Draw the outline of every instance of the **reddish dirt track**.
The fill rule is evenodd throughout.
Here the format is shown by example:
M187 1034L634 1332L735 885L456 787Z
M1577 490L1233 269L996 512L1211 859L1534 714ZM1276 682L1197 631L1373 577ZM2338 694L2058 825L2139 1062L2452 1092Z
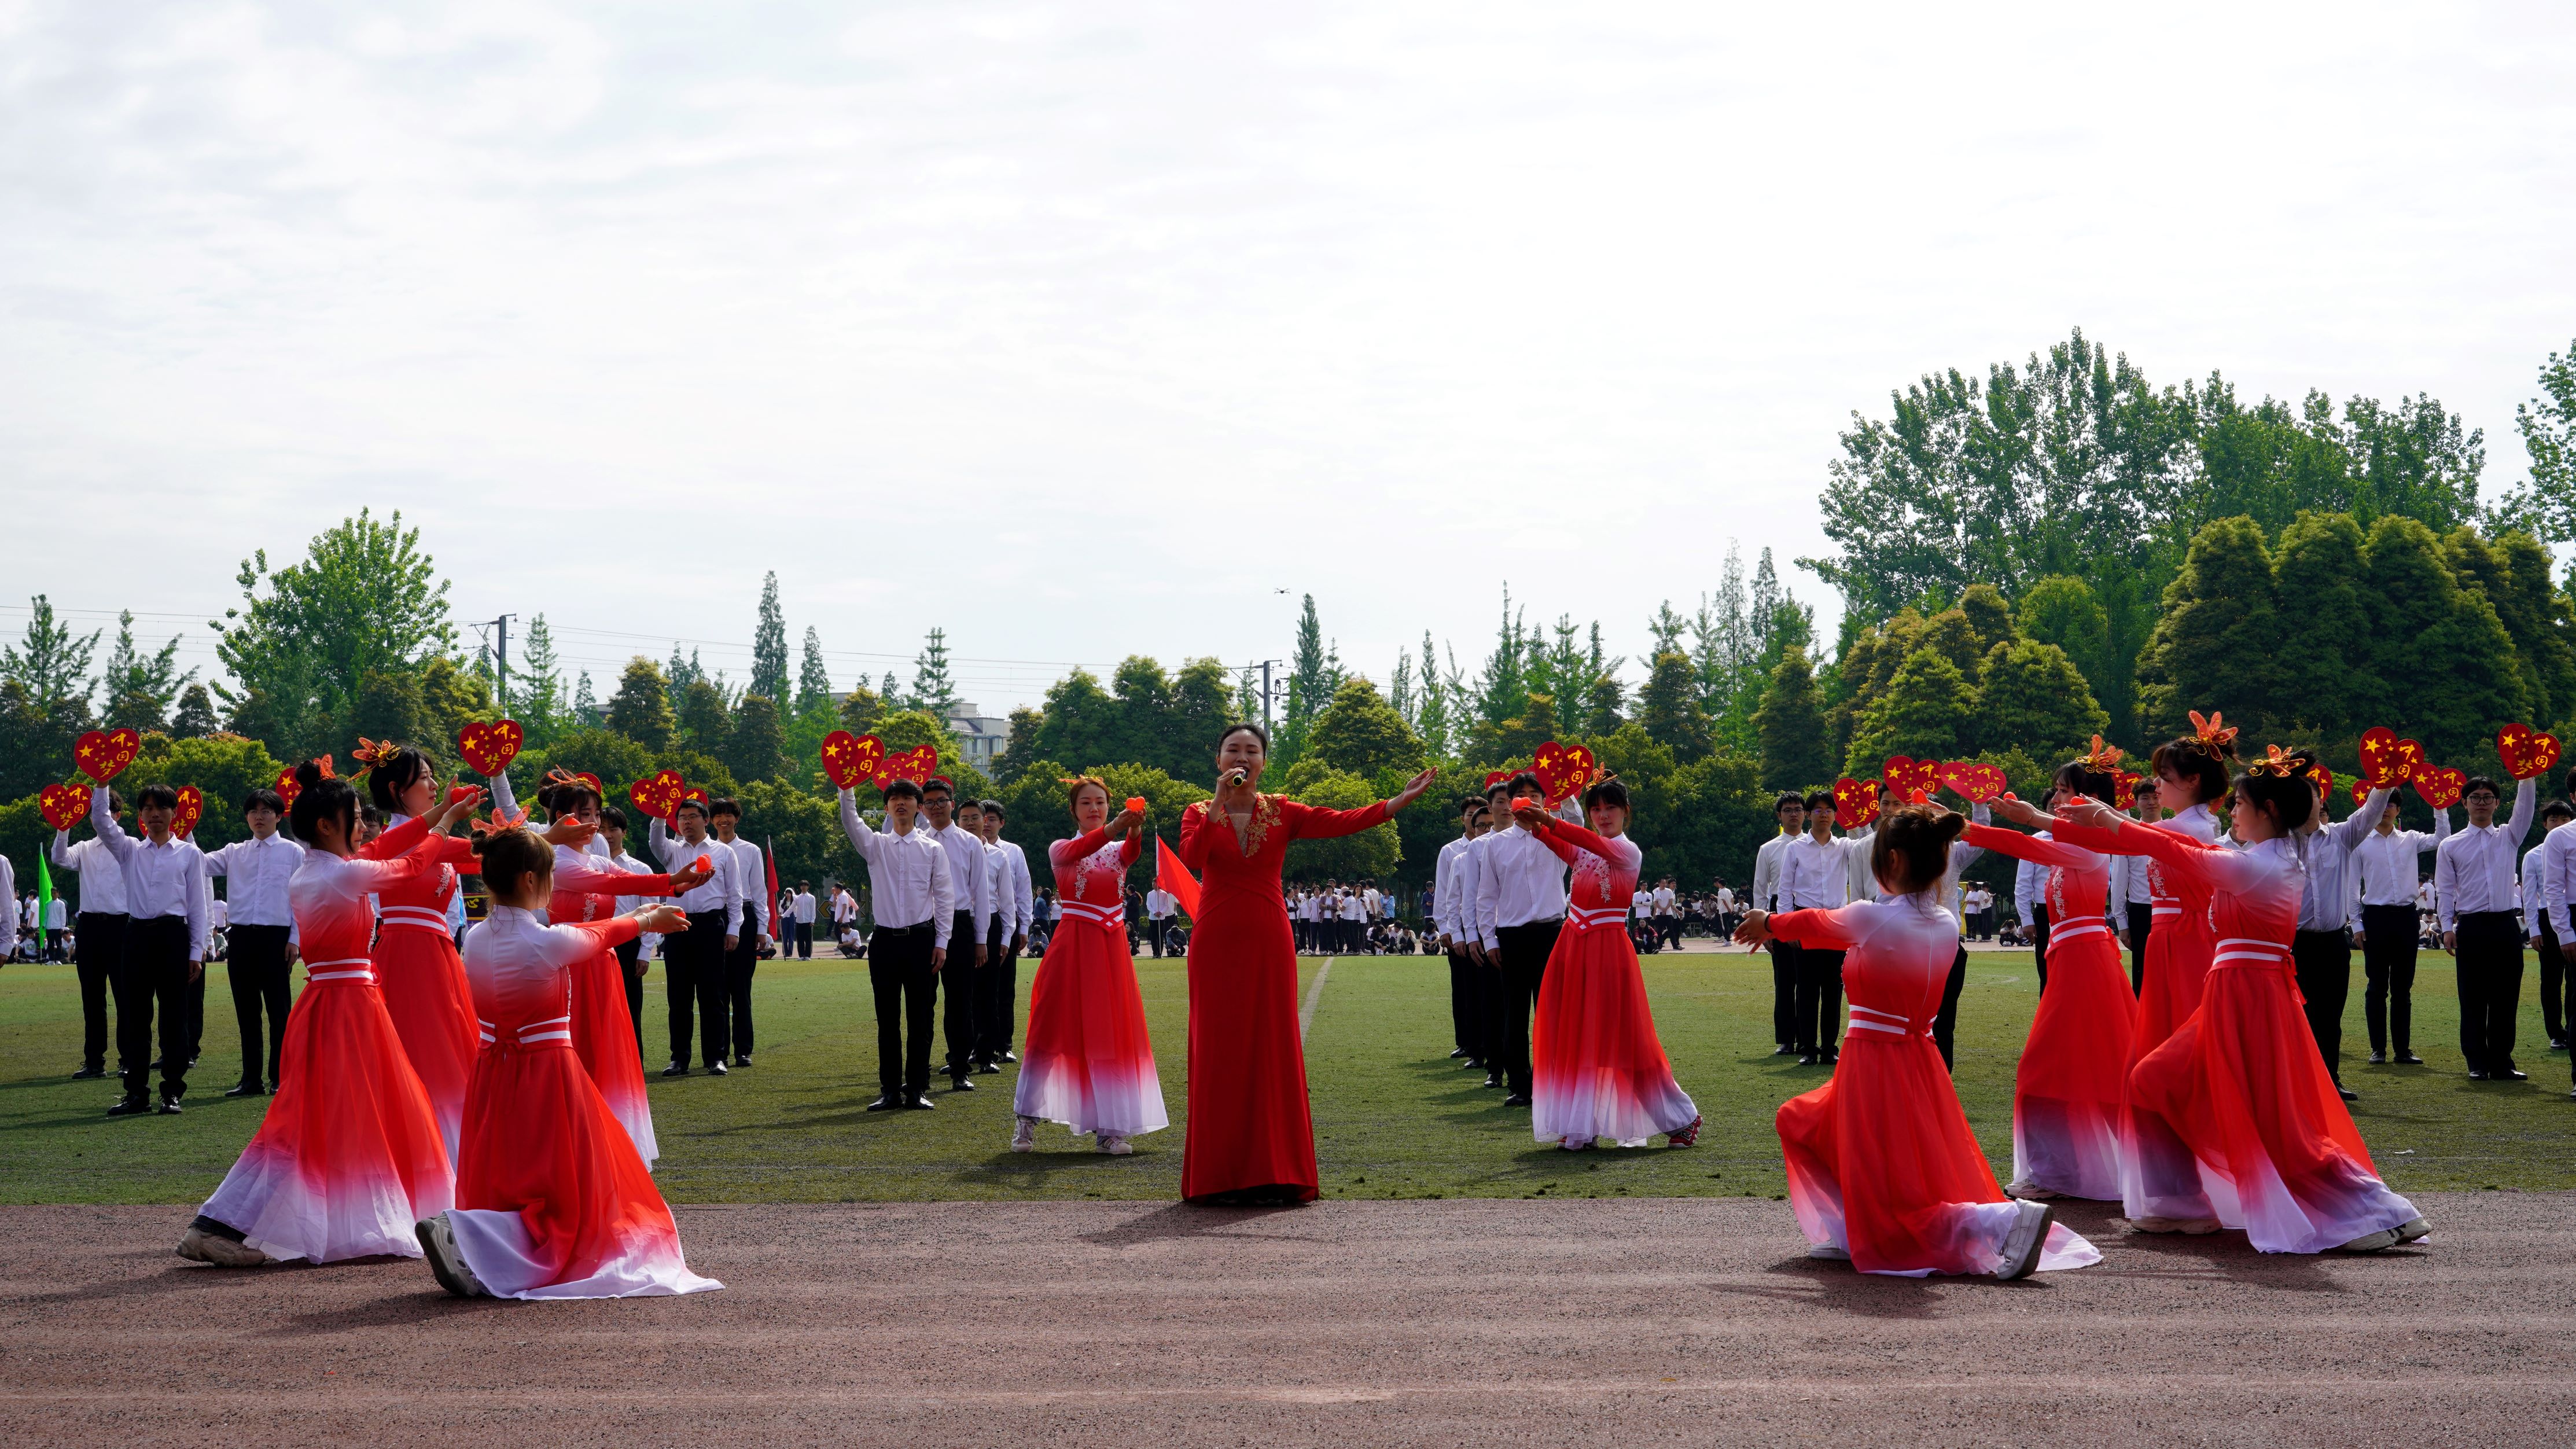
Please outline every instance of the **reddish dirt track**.
M1771 1443L2522 1445L2567 1441L2576 1384L2576 1197L2490 1193L2418 1199L2438 1231L2425 1247L2367 1258L2263 1257L2235 1237L2131 1237L2090 1204L2067 1216L2107 1251L2104 1265L2017 1283L1869 1278L1806 1259L1784 1203L1742 1200L1335 1202L1272 1213L1117 1203L684 1208L679 1216L692 1265L729 1285L697 1298L554 1304L451 1301L412 1260L225 1273L173 1257L184 1208L0 1208L0 1444L596 1443L965 1445Z

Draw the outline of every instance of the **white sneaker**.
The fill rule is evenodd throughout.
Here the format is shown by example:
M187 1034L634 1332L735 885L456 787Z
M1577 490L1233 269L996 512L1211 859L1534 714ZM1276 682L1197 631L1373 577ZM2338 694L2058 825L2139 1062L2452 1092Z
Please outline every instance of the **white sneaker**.
M416 1223L415 1234L424 1251L424 1256L441 1286L456 1297L491 1296L488 1289L473 1275L456 1243L447 1214L442 1214Z
M2394 1229L2400 1243L2410 1243L2421 1239L2429 1235L2431 1231L2430 1225L2419 1216Z
M1098 1151L1108 1155L1132 1155L1134 1149L1128 1138L1122 1135L1101 1132L1097 1137Z
M2340 1245L2337 1251L2356 1253L2375 1253L2394 1246L2401 1240L2399 1230L2393 1228L2378 1231Z
M2133 1229L2140 1232L2162 1234L2207 1235L2219 1231L2221 1226L2215 1218L2173 1218L2149 1215L2129 1220Z
M1020 1114L1017 1119L1009 1150L1024 1153L1033 1150L1035 1132L1039 1118Z
M2043 1202L2021 1201L2017 1203L2017 1218L2005 1241L1996 1275L2000 1280L2013 1280L2028 1276L2037 1266L2054 1217L2054 1208Z
M176 1252L184 1258L221 1267L255 1267L274 1261L265 1252L220 1234L208 1233L192 1226L183 1237Z
M2023 1182L2014 1182L2004 1189L2008 1196L2021 1200L2043 1202L2056 1200L2063 1195L2054 1190Z
M1834 1261L1849 1261L1851 1256L1846 1248L1829 1245L1820 1244L1811 1246L1806 1255L1811 1259Z

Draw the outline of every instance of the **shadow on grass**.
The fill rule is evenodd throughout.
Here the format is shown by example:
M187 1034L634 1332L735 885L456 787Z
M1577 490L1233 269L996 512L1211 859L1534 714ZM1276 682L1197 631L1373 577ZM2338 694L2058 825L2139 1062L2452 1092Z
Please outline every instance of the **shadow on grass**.
M1207 1206L1184 1202L1167 1204L1112 1227L1080 1236L1084 1241L1106 1247L1126 1247L1158 1242L1185 1241L1216 1235L1236 1235L1229 1231L1255 1224L1265 1219L1303 1212L1304 1206L1231 1207ZM1311 1235L1261 1232L1241 1235L1273 1240L1321 1242L1326 1240Z

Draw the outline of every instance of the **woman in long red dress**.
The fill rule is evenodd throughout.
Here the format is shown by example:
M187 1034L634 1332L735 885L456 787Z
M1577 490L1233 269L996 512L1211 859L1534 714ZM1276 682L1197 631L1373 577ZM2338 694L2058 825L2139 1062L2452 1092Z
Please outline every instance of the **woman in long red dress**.
M2178 875L2149 859L2152 925L2147 947L2145 976L2128 1063L2131 1077L2136 1066L2197 1009L2216 946L2210 925L2210 893L2202 877ZM2197 1161L2160 1116L2122 1109L2123 1211L2134 1227L2151 1232L2205 1233L2218 1228L2218 1212L2203 1185ZM2227 794L2236 731L2215 714L2205 721L2193 711L2194 732L2155 748L2150 760L2159 782L2158 801L2176 814L2146 826L2204 845L2216 844L2221 828L2210 806Z
M2041 1202L2015 1202L2000 1190L1970 1129L1931 1031L1957 949L1958 923L1937 900L1953 842L1966 824L1961 816L1929 806L1908 804L1885 816L1871 843L1872 871L1888 898L1773 915L1755 910L1738 930L1737 940L1752 946L1777 937L1807 947L1848 952L1842 967L1851 1020L1837 1071L1829 1082L1782 1105L1777 1116L1792 1204L1814 1258L1847 1259L1861 1272L1906 1276L1942 1273L2006 1278L2099 1262L2099 1253Z
M2248 848L2228 851L2129 821L2095 801L2063 804L2056 835L2094 849L2149 857L2170 877L2194 883L2211 897L2209 913L2217 944L2195 1011L2131 1071L2131 1114L2158 1124L2193 1155L2220 1224L2245 1230L2253 1246L2264 1252L2377 1251L2430 1232L2410 1202L2385 1186L2317 1048L2294 979L2291 950L2306 873L2295 833L2319 803L2308 775L2315 757L2304 752L2284 756L2277 747L2232 782L2238 803L2231 815Z
M1123 880L1149 837L1140 812L1129 810L1110 820L1107 786L1093 777L1071 781L1069 804L1079 835L1048 847L1063 925L1047 948L1035 978L1015 1101L1014 1152L1031 1150L1038 1122L1057 1121L1077 1134L1094 1133L1099 1152L1129 1155L1131 1138L1169 1125L1124 923Z
M430 832L471 807L478 792L460 792L460 798L380 839L394 839L398 853L386 861L352 858L358 812L355 790L309 763L298 768L299 790L289 816L308 849L287 889L308 976L284 1026L281 1077L259 1128L180 1242L180 1256L223 1266L252 1266L279 1260L334 1261L361 1256L418 1253L410 1224L449 1205L453 1190L450 1157L429 1100L399 1038L367 952L374 922L367 896L408 890L442 871L447 838Z
M2107 856L2076 845L1971 823L1964 834L1969 843L2047 867L2043 892L2050 924L2048 941L2049 989L2042 994L2017 1067L2013 1122L2014 1176L2007 1190L2016 1197L2038 1200L2062 1197L2117 1201L2122 1191L2121 1121L2137 1008L2105 916L2110 871ZM2097 738L2095 754L2060 767L2052 787L2063 799L2081 795L2108 801L2116 796L2117 750L2104 750ZM2008 798L1994 803L1994 812L2019 823L2045 829L2053 820L2025 802Z
M1184 1199L1297 1204L1317 1197L1319 1186L1300 1032L1295 946L1282 894L1281 870L1287 848L1294 840L1341 837L1374 827L1420 796L1434 775L1425 769L1395 798L1352 811L1312 807L1256 790L1267 756L1267 732L1252 724L1234 724L1219 739L1215 799L1186 807L1181 820L1180 858L1203 877L1198 918L1187 950L1190 1003L1188 1111L1182 1189Z
M544 840L513 827L488 835L482 849L494 908L470 937L464 955L482 1038L469 1089L466 1130L453 1210L421 1217L414 1236L442 1285L452 1293L529 1299L622 1297L692 1293L722 1286L687 1269L672 1214L628 1136L571 1048L575 969L644 929L670 932L687 928L681 912L666 903L604 921L549 926L535 912L550 900L553 854Z
M1614 780L1592 786L1582 797L1592 830L1559 819L1528 799L1518 800L1517 822L1572 868L1567 930L1560 933L1545 970L1533 1030L1533 1130L1536 1141L1554 1141L1567 1150L1586 1150L1602 1138L1631 1148L1662 1132L1676 1148L1693 1145L1701 1118L1691 1098L1679 1088L1658 1038L1634 946L1625 927L1642 861L1641 849L1625 836L1630 806L1625 786Z
M452 1163L459 1139L466 1083L475 1054L476 1038L469 996L448 917L448 906L464 875L477 871L473 842L461 837L440 837L440 868L377 893L378 933L371 956L387 1011L435 1112ZM429 759L420 749L390 743L361 749L371 800L387 816L384 833L356 849L359 859L388 860L403 853L416 838L402 828L438 806L439 786Z

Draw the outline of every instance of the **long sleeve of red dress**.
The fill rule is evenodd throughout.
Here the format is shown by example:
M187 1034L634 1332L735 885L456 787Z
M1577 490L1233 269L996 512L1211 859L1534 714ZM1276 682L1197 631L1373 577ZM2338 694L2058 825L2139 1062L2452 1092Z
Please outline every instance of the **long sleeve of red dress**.
M2079 845L2055 829L2050 840L2002 828L1971 823L1962 838L1970 845L2041 865L2077 869L2088 867L2105 851Z

